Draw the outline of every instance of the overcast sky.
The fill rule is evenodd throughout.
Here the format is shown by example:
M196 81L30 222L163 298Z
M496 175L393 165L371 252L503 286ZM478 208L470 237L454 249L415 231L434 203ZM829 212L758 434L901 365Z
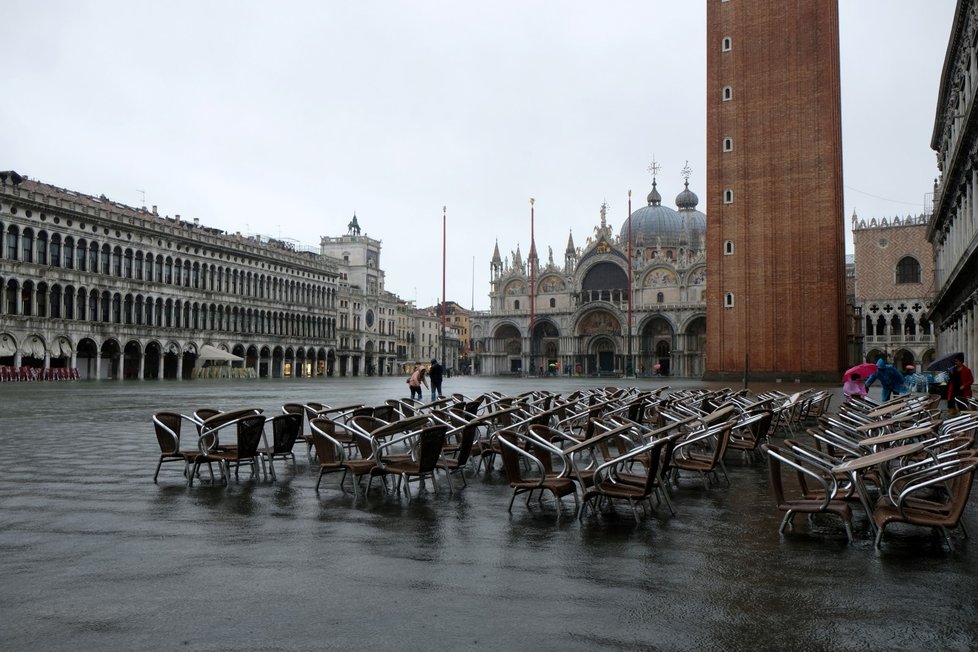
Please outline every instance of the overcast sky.
M386 288L425 307L441 299L442 206L448 206L448 299L482 310L488 307L489 260L496 240L504 257L519 245L525 259L530 241L529 197L536 198L536 243L545 262L549 245L560 264L570 231L580 247L593 232L604 200L616 231L627 216L627 190L633 189L633 210L642 205L651 185L648 167L653 158L661 165L657 186L668 206L682 189L681 170L688 160L691 186L705 206L705 3L658 0L625 2L443 1L123 1L0 1L3 98L0 102L0 166L48 183L138 206L158 206L161 212L232 232L256 233L317 246L320 235L342 235L355 210L364 233L382 241ZM936 164L930 145L940 76L954 9L954 0L840 0L846 230L853 211L866 218L920 213L929 207Z

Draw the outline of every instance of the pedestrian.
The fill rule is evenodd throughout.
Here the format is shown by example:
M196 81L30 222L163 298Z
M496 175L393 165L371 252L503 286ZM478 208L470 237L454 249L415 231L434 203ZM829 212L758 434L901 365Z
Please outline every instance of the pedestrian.
M411 399L422 400L422 385L428 388L428 382L426 377L427 373L425 368L419 365L409 378L407 382L411 392Z
M857 373L853 373L845 382L843 386L843 392L845 397L862 396L866 396L868 393L866 386L862 380L861 375Z
M947 399L949 416L955 416L958 414L959 406L966 406L965 399L972 398L972 391L971 387L974 383L974 378L973 373L968 367L964 365L964 359L963 354L958 354L953 359L953 366L949 373L948 392Z
M432 402L437 398L444 398L442 394L443 368L434 357L431 361L429 373L430 380L431 398Z
M906 393L903 376L896 368L889 364L881 357L877 362L877 371L868 377L865 387L869 388L876 380L880 381L882 391L881 398L884 403L890 400L891 395L897 395Z

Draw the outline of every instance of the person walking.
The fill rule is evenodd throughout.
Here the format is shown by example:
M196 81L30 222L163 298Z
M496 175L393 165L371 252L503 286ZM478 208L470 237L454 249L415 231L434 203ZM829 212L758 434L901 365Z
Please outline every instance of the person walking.
M428 382L426 377L427 373L426 369L419 365L409 378L407 382L411 392L411 399L422 400L422 385L427 388L428 386Z
M974 383L974 378L973 373L964 363L963 355L959 354L953 358L953 366L949 373L948 392L947 399L949 416L957 416L960 406L966 405L964 399L972 398L972 391L971 387Z
M432 358L429 372L431 395L431 401L433 401L437 398L444 398L442 393L443 367L438 363L437 359Z

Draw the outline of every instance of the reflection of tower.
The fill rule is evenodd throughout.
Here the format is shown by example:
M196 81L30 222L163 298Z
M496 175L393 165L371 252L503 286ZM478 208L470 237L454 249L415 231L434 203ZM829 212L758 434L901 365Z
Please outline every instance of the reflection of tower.
M707 378L739 377L748 369L756 377L835 378L845 362L845 314L844 235L842 206L841 129L838 8L835 1L786 3L779 0L759 0L750 3L710 2L707 11L707 142L709 217L707 229Z

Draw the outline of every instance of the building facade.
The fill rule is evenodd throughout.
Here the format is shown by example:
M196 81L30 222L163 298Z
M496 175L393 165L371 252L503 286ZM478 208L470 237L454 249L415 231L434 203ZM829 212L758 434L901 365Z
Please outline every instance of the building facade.
M27 369L29 377L58 377L61 370L77 370L77 377L95 379L189 379L196 375L205 358L201 353L207 346L242 358L230 365L240 375L255 377L295 377L397 373L399 299L384 290L379 243L351 227L347 236L321 239L319 251L287 241L229 233L147 210L39 182L10 171L0 173L0 370ZM432 349L440 345L433 334Z
M975 107L976 88L978 84L978 3L974 0L958 0L940 84L934 128L931 145L937 154L939 177L935 182L934 210L926 233L935 254L936 293L930 317L937 328L937 350L940 355L963 351L971 368L978 354L978 225L978 111Z
M708 270L706 378L739 378L748 370L754 378L836 379L846 362L846 332L838 6L836 0L813 0L809 2L710 0L707 4L707 166L710 225L707 231ZM812 319L812 306L817 306L819 319Z
M706 285L705 237L707 217L696 209L698 198L688 187L676 197L677 210L663 206L654 179L647 205L631 213L617 234L608 223L605 206L600 211L600 222L583 248L576 248L571 233L561 262L556 261L551 248L545 261L538 260L534 248L525 262L518 247L505 261L501 256L497 242L491 261L490 309L487 314L472 315L473 372L483 374L671 375L700 376L703 372L706 325L704 296Z
M861 323L862 354L857 362L873 362L882 357L904 370L910 365L919 372L935 359L935 335L928 317L935 294L935 275L933 250L926 239L930 215L923 215L864 220L853 214L852 225L855 259L855 285L853 305Z

